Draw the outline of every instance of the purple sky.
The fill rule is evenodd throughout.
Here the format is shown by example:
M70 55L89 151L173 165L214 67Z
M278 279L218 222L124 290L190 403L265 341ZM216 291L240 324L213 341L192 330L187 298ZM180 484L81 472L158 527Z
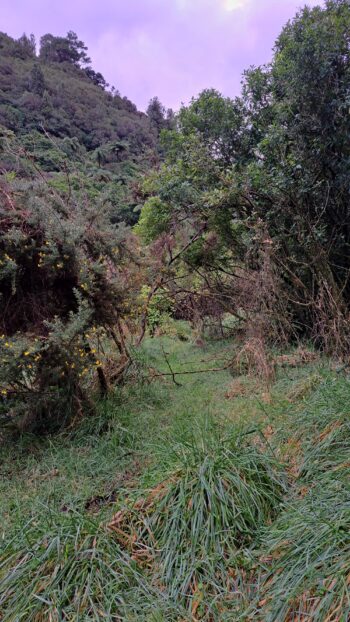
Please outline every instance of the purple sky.
M181 102L187 102L204 88L213 86L229 97L239 94L242 71L253 64L258 65L270 60L273 43L285 22L294 15L300 6L322 4L321 0L0 0L0 29L15 37L33 32L37 38L48 32L58 35L65 35L68 30L75 30L88 46L95 70L100 70L108 81L144 110L151 96L158 95L164 105L177 109Z

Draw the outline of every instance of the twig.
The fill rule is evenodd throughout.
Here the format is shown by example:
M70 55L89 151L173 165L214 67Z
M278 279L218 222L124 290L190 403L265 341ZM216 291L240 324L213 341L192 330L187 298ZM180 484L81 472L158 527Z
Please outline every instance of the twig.
M170 372L165 372L156 374L152 374L152 378L168 376L172 376L173 377L179 375L185 375L202 373L217 372L225 371L231 367L231 361L230 363L223 367L219 368L213 368L197 370L189 371L190 370L185 371L175 372L173 370Z
M175 372L173 371L166 353L162 344L162 351L166 362L172 376L173 381L176 386L180 386L181 387L182 385L176 381L175 376Z

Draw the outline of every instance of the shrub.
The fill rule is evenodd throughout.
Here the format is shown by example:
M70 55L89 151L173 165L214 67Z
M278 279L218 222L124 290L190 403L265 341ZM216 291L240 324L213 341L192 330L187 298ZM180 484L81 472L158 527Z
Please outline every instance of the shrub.
M121 323L122 318L128 313L133 288L130 255L126 249L126 234L123 228L111 225L108 205L77 198L67 180L68 192L60 194L48 184L44 175L36 173L30 179L18 180L13 175L0 177L0 192L2 199L0 209L0 396L0 421L28 423L34 428L48 428L50 424L59 425L93 405L85 388L96 375L102 392L107 390L107 382L103 367L103 344L106 336L114 340L117 354L125 363L128 358Z

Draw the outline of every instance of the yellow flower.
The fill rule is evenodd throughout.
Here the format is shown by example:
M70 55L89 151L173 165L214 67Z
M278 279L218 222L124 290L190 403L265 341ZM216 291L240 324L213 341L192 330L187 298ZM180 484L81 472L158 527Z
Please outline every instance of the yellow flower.
M26 351L22 354L24 354L24 356L28 356L30 353L30 351Z
M2 395L7 395L7 390L6 389L2 389L1 392Z

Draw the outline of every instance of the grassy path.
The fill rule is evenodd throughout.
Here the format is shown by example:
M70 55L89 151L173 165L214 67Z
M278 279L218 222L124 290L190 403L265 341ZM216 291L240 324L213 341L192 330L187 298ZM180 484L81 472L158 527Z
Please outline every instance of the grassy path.
M75 429L50 438L23 437L18 446L3 446L0 463L1 527L0 586L0 618L7 622L114 621L177 622L185 620L264 620L274 622L302 619L304 609L317 622L346 622L350 570L348 452L350 445L347 412L350 384L346 376L337 374L318 362L301 367L280 368L275 383L268 389L249 377L233 378L229 371L203 371L224 367L230 358L231 342L217 342L198 347L192 343L167 336L146 341L132 372L139 381L126 386L99 407L98 417L81 422ZM206 584L192 583L189 609L178 592L165 592L157 570L138 565L105 528L118 508L140 498L165 478L174 460L174 446L183 447L181 479L172 477L170 491L162 511L167 521L153 524L165 551L170 542L170 572L174 572L171 557L195 567L202 554L202 538L212 530L214 548L229 512L237 505L238 517L227 519L233 540L224 538L225 561L222 572L227 575L225 599L230 592L241 595L222 607L217 596L209 601ZM217 578L222 558L212 552L204 573ZM140 529L138 513L128 508L126 528ZM192 536L188 546L180 553L188 529L181 517L189 511ZM148 374L175 371L176 384L170 375L141 381L146 369ZM284 465L283 482L271 472L275 458ZM273 500L279 486L286 486L283 505ZM209 522L200 527L203 516L202 507L210 503ZM186 556L193 540L197 544L195 558ZM196 430L209 430L203 446ZM240 433L254 444L237 443ZM221 493L216 487L223 485L222 505L215 505ZM199 479L193 475L198 459ZM265 448L261 457L256 453L263 444ZM272 568L263 561L271 556ZM174 473L180 472L175 457ZM272 458L266 465L264 454Z

